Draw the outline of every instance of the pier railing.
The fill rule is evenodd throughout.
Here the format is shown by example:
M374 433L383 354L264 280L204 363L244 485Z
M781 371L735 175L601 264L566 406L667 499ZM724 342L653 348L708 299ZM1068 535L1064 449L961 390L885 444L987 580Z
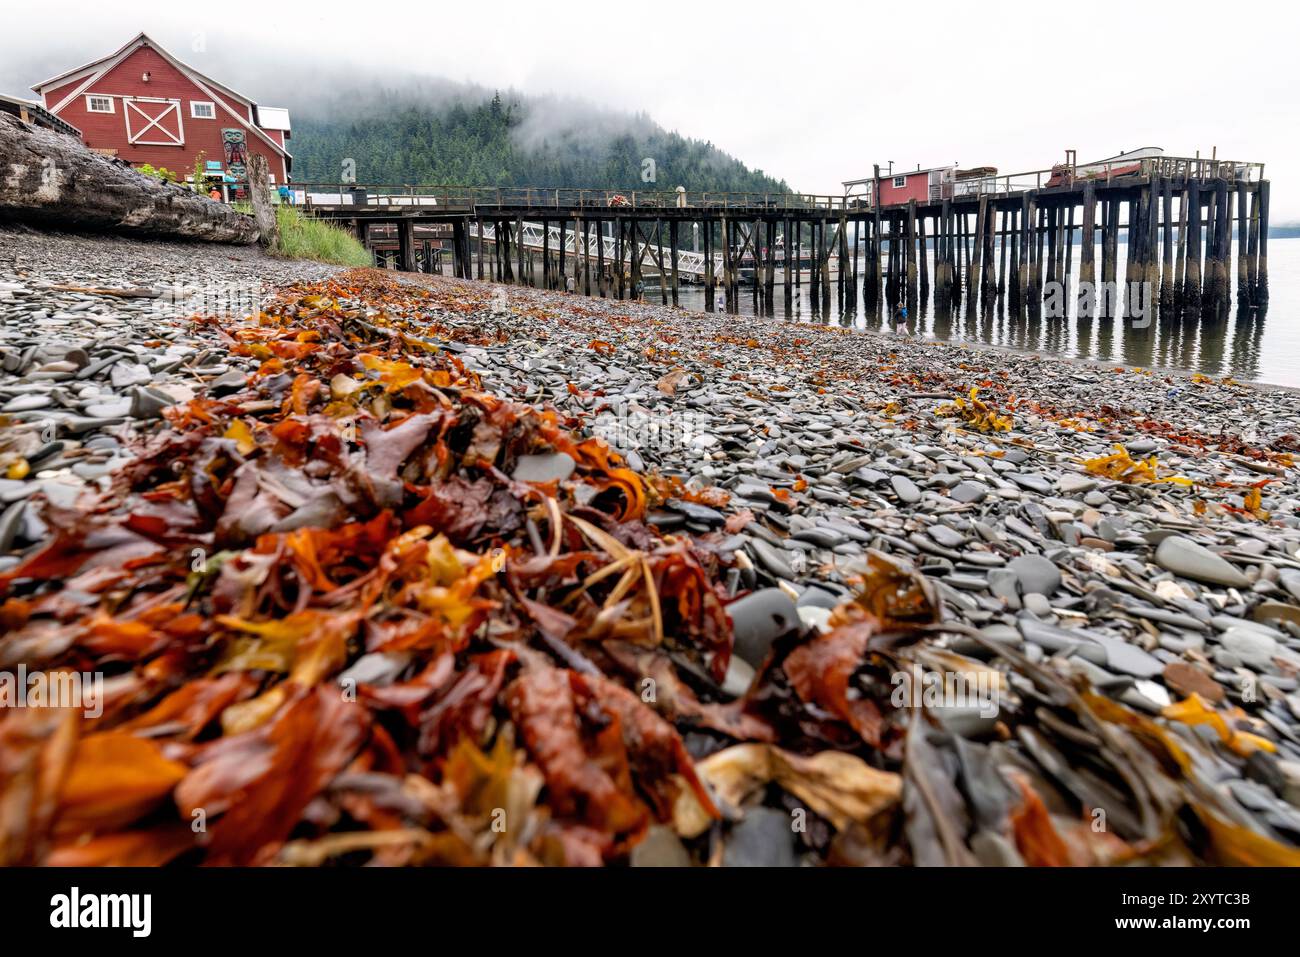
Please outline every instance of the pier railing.
M571 211L589 209L607 214L611 211L684 208L710 210L764 210L798 212L858 212L871 207L870 197L862 195L716 191L595 189L563 187L478 187L453 185L292 183L294 202L302 208L336 212L352 207L392 209L413 208L472 214L480 208ZM1227 179L1230 183L1261 181L1265 164L1212 158L1159 155L1076 166L1062 164L1044 169L976 177L943 184L943 198L1001 197L1030 190L1073 186L1090 181L1100 184L1133 178L1167 177L1177 180Z
M290 186L298 205L308 208L323 207L333 209L344 206L425 207L471 212L478 207L497 207L537 209L590 209L594 210L695 208L699 209L848 210L860 208L858 198L832 194L760 192L592 189L574 188L433 186L377 184L294 183Z
M956 181L952 185L951 198L987 196L993 197L1056 186L1067 187L1086 182L1110 183L1123 178L1166 177L1177 180L1204 180L1224 178L1229 182L1257 182L1263 178L1264 163L1209 158L1162 155L1129 159L1121 158L1103 163L1069 166L1062 164L1050 168L1006 174L995 174Z

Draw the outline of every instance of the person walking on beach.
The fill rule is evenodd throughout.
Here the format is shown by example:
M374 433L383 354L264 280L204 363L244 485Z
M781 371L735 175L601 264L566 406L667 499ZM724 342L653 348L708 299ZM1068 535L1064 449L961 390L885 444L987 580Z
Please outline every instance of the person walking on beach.
M895 311L894 318L896 333L900 335L906 335L908 331L907 327L908 319L908 313L906 305L900 303Z

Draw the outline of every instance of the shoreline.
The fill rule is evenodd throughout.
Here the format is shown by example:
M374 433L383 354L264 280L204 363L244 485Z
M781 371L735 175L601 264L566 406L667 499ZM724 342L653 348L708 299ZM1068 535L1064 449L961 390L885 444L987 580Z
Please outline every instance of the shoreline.
M1015 346L965 339L942 338L929 336L919 337L910 332L906 337L915 341L946 345L955 348L984 349L1034 357L1046 361L1057 361L1108 368L1135 368L1131 364L1076 355L1066 355ZM876 328L867 328L854 325L837 326L800 319L791 324L832 329L840 328L859 334L879 336L884 339L896 338L896 334ZM1300 386L1295 386L1252 379L1234 380L1240 385L1264 389L1300 393ZM1205 375L1196 370L1175 366L1143 366L1156 374L1173 376L1189 379L1196 375ZM709 313L680 306L681 311L696 315L727 316L731 313ZM745 318L781 322L782 316L745 316ZM657 305L646 300L642 300L644 304ZM599 301L599 297L582 297Z

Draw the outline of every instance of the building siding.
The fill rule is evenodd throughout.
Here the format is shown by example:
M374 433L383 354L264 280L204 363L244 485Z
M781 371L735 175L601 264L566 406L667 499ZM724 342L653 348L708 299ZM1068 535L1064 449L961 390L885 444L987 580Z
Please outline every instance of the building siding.
M929 202L929 171L922 171L908 174L899 173L898 176L905 176L905 186L897 187L893 185L893 177L882 176L880 182L881 205L886 206L904 204L915 199L918 203Z

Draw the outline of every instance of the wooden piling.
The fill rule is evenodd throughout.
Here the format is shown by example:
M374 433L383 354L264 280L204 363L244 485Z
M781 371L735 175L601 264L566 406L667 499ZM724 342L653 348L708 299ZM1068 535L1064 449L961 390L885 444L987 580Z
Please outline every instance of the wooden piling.
M1174 289L1174 300L1177 310L1181 313L1183 290L1186 284L1186 264L1187 234L1189 214L1188 192L1185 186L1179 193L1179 209L1177 255L1173 281Z
M1047 208L1038 208L1033 228L1035 232L1033 243L1033 267L1031 271L1031 288L1030 295L1032 307L1035 312L1040 309L1044 296L1043 277L1045 264L1044 245L1046 238L1046 231Z
M830 263L831 249L828 245L826 233L827 224L823 221L819 224L821 232L821 265L822 275L820 281L823 304L828 306L830 299ZM831 241L835 238L832 234Z
M629 250L629 276L630 288L629 292L632 299L640 300L639 288L641 277L641 266L642 254L639 248L639 227L637 221L633 219L628 219L630 244Z
M1236 231L1236 272L1237 300L1240 305L1248 305L1250 300L1249 289L1249 279L1247 266L1248 224L1248 197L1247 184L1242 180L1235 184L1237 214Z
M795 263L794 282L796 291L802 289L802 277L801 273L803 256L803 225L797 217L793 222Z
M1031 192L1027 191L1021 195L1021 210L1019 236L1019 258L1017 272L1017 296L1018 304L1025 305L1029 297L1029 270L1031 261L1030 228L1034 213Z
M1054 283L1058 281L1060 235L1058 225L1061 210L1059 205L1053 205L1046 210L1046 224L1047 234L1045 240L1047 247L1047 260L1046 273L1048 281Z
M848 263L847 236L847 220L845 214L841 211L838 222L836 240L836 251L838 259L837 293L839 302L842 308L846 302L848 294L846 286L850 278Z
M1214 259L1212 280L1213 286L1211 296L1215 311L1220 312L1226 309L1230 296L1230 282L1228 272L1228 252L1231 233L1230 206L1227 180L1220 176L1214 184L1216 213L1215 212Z
M1091 180L1084 184L1082 224L1079 281L1081 287L1086 283L1090 288L1095 286L1095 267L1096 195L1095 185ZM1080 295L1086 295L1086 290L1080 288Z
M1126 314L1131 314L1132 309L1134 288L1141 269L1141 250L1139 240L1141 233L1140 221L1141 215L1141 193L1138 197L1127 199L1127 214L1125 226L1127 238L1122 299Z
M882 283L882 220L879 189L879 170L876 166L875 189L873 196L873 225L872 230L873 258L872 299L873 305L879 302Z
M1009 229L1004 241L1009 242L1008 267L1008 273L1006 281L1007 299L1008 305L1018 310L1021 300L1021 292L1019 286L1020 256L1021 211L1013 205L1009 211Z
M928 298L930 289L930 278L927 254L927 239L925 223L926 217L922 216L917 221L917 243L918 249L917 253L919 272L919 284L920 296L922 300Z
M1124 301L1127 302L1140 252L1136 244L1136 240L1139 233L1138 223L1139 213L1139 200L1131 198L1127 200L1121 199L1119 203L1119 208L1127 208L1124 226L1127 237L1123 286Z
M1120 215L1122 207L1122 200L1112 197L1107 200L1107 230L1104 240L1106 247L1103 268L1103 279L1109 286L1114 287L1118 280L1118 254L1120 226Z
M1259 239L1259 196L1258 183L1251 196L1247 259L1249 294L1251 304L1258 304L1258 269Z
M653 230L653 241L650 245L658 272L658 284L660 293L661 305L667 305L669 293L669 282L668 271L665 266L662 242L662 223L661 219L655 219Z
M516 217L515 224L516 257L517 261L517 280L522 286L525 281L525 248L523 230L523 224L522 215Z
M905 214L906 232L904 239L906 259L906 298L910 301L917 297L918 266L916 260L916 202L914 198L908 201Z
M1267 249L1268 241L1270 184L1268 180L1261 180L1257 186L1260 198L1259 213L1259 229L1257 279L1257 294L1255 299L1256 303L1263 305L1269 301L1268 284L1268 256Z
M732 265L733 255L732 246L731 223L728 217L724 216L721 219L721 239L723 247L723 282L725 306L728 311L734 311L735 307L732 276Z
M891 213L887 220L889 228L888 248L886 252L886 256L884 289L886 301L892 306L898 301L898 277L897 256L899 243L898 236L897 216Z
M591 220L582 220L582 295L591 295Z
M1000 234L998 241L998 274L996 291L1000 301L1005 296L1007 286L1008 248L1010 236L1009 232L1010 210L1002 209L1001 214Z
M679 227L678 221L674 220L669 223L669 230L671 265L671 300L673 306L679 306L679 257L678 253Z
M768 219L766 223L766 255L765 294L769 309L772 307L774 295L776 264L775 256L776 252L777 224L775 219Z
M1214 239L1217 233L1216 215L1217 211L1217 197L1213 182L1203 183L1204 193L1204 217L1202 225L1203 234L1202 243L1202 312L1213 312L1215 308L1215 275L1216 271Z
M1075 230L1075 207L1071 199L1071 204L1068 208L1065 233L1064 273L1067 280L1073 273L1073 250Z
M1201 261L1201 203L1199 182L1194 178L1189 181L1187 194L1188 212L1188 231L1186 247L1187 258L1182 300L1184 310L1190 313L1199 313L1201 302L1202 270Z
M485 279L484 268L484 222L481 216L476 218L477 242L477 279L481 281Z
M1162 254L1163 263L1160 284L1160 300L1162 308L1171 308L1175 300L1173 234L1174 225L1173 212L1173 188L1171 178L1165 177L1161 183L1163 217Z
M1160 206L1159 202L1161 194L1160 181L1153 178L1147 192L1147 200L1146 217L1144 223L1144 274L1143 281L1147 284L1145 302L1149 304L1154 302L1160 282L1160 262L1158 254Z
M791 234L792 220L788 217L783 220L783 284L785 305L788 310L792 302L792 288L791 284L792 276L792 258L793 250Z
M968 283L969 253L967 238L966 211L959 209L954 209L954 236L954 259L953 263L954 275L954 298L960 298Z
M452 238L453 246L453 273L458 278L464 278L463 274L465 269L463 251L463 238L462 234L463 224L459 219L452 224L453 234ZM434 272L429 252L430 244L426 241L421 244L424 252L424 267L426 272Z
M511 238L508 223L505 219L498 222L497 234L500 263L498 276L500 281L510 283L514 282L514 272L510 256Z
M562 290L566 288L566 236L567 220L561 218L558 222L558 257L559 255L557 273L555 277L556 283L556 288Z
M943 251L936 258L936 288L940 290L945 303L951 302L953 281L952 256L954 251L953 232L954 225L951 201L946 198L941 201L941 216L940 241ZM942 277L938 276L942 268Z
M983 301L987 304L991 303L996 292L996 283L994 251L994 243L996 220L996 209L993 203L988 203L984 218L984 227L980 240L983 244L982 261L982 286L981 293Z
M604 299L609 295L608 280L605 259L605 234L604 221L598 219L595 223L595 228L597 239L597 275L599 296Z

